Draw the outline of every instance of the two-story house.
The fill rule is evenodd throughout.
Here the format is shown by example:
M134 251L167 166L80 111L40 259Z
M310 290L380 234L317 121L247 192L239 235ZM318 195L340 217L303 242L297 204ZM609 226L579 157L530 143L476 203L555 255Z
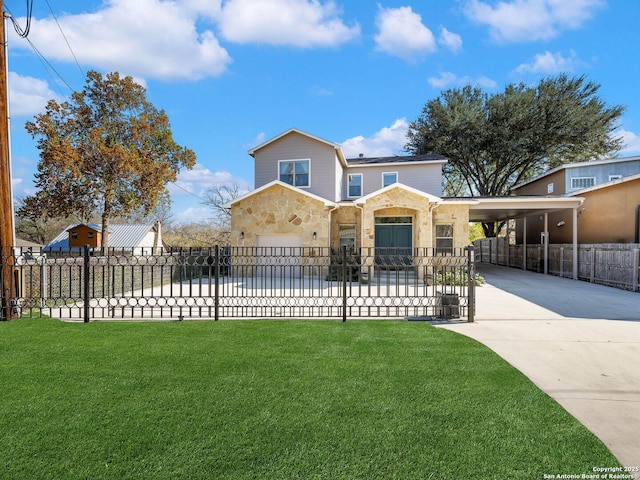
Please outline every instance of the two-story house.
M228 206L231 210L231 237L233 245L268 247L330 247L337 249L344 245L351 247L433 247L444 253L468 245L469 200L445 200L441 198L442 186L441 182L442 166L447 160L439 155L404 156L346 159L339 145L295 129L291 129L249 150L249 154L255 159L255 190L230 202Z
M622 158L612 158L566 164L551 170L535 178L516 186L514 191L517 196L543 196L547 195L584 198L583 203L578 211L578 243L615 243L638 242L640 233L640 156ZM550 243L569 243L573 240L570 227L570 212L564 211L549 214L547 231ZM526 234L529 241L544 241L544 227L542 215L526 218L527 230ZM517 227L516 232L522 232L521 228ZM521 242L521 236L516 239ZM520 220L519 225L525 222Z

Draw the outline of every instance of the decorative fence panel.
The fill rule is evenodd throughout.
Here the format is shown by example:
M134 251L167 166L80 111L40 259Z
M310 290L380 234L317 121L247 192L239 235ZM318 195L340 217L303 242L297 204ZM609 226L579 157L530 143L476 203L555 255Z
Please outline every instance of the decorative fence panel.
M474 277L473 246L444 255L427 248L401 249L368 249L333 251L327 248L261 247L216 247L206 249L178 249L144 252L134 250L104 253L99 249L82 249L70 252L14 251L9 255L3 255L2 268L14 270L16 293L13 299L3 298L3 305L9 302L22 314L45 314L51 317L84 321L95 319L155 319L178 320L190 318L340 318L382 317L428 319L466 319L473 322L474 302Z

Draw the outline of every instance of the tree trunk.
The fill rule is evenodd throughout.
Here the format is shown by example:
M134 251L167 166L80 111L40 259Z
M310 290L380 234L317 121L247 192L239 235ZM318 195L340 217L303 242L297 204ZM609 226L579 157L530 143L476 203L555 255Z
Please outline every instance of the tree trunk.
M107 251L109 244L109 222L111 214L111 191L105 192L104 205L102 216L102 237L101 246L104 251Z

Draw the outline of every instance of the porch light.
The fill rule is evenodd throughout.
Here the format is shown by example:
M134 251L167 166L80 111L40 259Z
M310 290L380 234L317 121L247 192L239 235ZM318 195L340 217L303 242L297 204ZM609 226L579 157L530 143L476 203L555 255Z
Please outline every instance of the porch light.
M244 236L244 231L241 231L240 234L240 239L243 240L245 235Z
M317 238L317 234L314 230L313 235L313 240L316 240Z

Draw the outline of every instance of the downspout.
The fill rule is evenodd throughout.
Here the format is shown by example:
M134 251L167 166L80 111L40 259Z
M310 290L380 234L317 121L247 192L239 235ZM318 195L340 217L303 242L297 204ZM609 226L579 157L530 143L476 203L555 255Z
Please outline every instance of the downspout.
M364 224L364 207L356 202L354 202L354 204L360 211L360 244L359 251L363 246Z
M331 249L331 239L332 239L331 235L332 217L332 213L339 208L340 208L339 204L335 204L329 211L328 220L328 237L329 243L328 245L329 249L329 253Z

